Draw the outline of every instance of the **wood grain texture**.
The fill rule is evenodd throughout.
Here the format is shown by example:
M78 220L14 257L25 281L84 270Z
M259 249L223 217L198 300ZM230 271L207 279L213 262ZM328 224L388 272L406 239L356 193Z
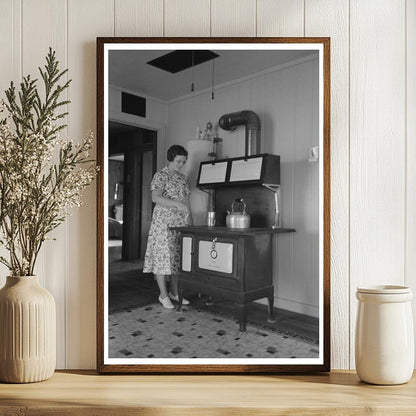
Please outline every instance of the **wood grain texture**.
M354 369L354 336L357 304L355 293L357 286L386 283L393 284L404 284L405 234L405 52L404 44L405 2L392 0L381 3L377 1L364 2L353 0L351 4L350 85L350 194L350 298L350 366Z
M349 278L349 204L350 200L349 179L349 37L349 15L348 4L343 0L307 0L305 4L305 35L310 36L330 36L332 45L331 54L331 197L331 302L332 368L344 369L349 368L349 313L350 309Z
M114 0L115 16L115 36L163 36L163 21L164 0Z
M23 75L31 74L32 78L40 78L38 67L45 65L45 60L49 47L56 51L56 57L59 62L60 70L67 68L67 27L66 0L42 0L35 2L28 0L22 0L22 37ZM40 284L49 290L55 298L57 315L57 368L65 368L67 355L66 346L66 299L66 287L68 275L67 265L70 260L69 256L68 235L68 224L66 222L49 234L50 240L55 237L56 241L45 241L40 252L35 273L39 278ZM67 128L61 131L61 137L67 136ZM42 82L37 82L42 95L43 87ZM61 95L61 99L66 99L67 92ZM39 22L48 22L40 25Z
M236 37L241 36L256 36L256 0L211 0L211 36L232 36Z
M195 36L211 36L210 23L210 0L170 0L164 2L164 36L180 36L184 37Z
M304 0L294 0L290 1L282 0L257 0L257 36L305 36L304 29Z
M97 262L97 280L96 299L97 303L96 316L96 334L97 338L96 353L96 358L97 366L104 361L104 356L103 346L104 338L104 263L103 259L104 253L104 220L107 220L107 210L104 199L104 169L100 169L97 176L97 210L96 214L97 244L97 254L96 258ZM100 166L104 166L104 107L98 103L104 103L104 43L101 39L97 39L96 53L97 75L97 102L96 123L97 145L96 158L97 162Z
M92 414L109 415L208 415L240 416L251 415L301 415L356 416L366 414L376 414L382 416L412 416L416 413L415 376L409 383L398 386L377 386L361 383L355 373L337 372L325 375L252 376L207 376L139 375L124 376L116 375L104 377L91 372L72 372L58 372L49 380L42 383L19 385L2 385L0 391L0 415L20 414L31 415L88 415Z
M323 153L323 170L323 251L324 255L323 262L323 275L322 290L324 294L322 301L323 305L323 328L324 334L331 334L330 321L330 314L331 308L330 304L331 250L331 155L330 151L331 147L330 113L331 93L330 81L331 71L331 48L330 39L326 38L323 47L323 107L324 105L322 117L323 127ZM331 358L330 349L331 337L324 336L324 354L327 364L330 368Z
M407 0L406 5L406 13L407 19L406 26L407 30L406 37L406 60L407 64L406 73L406 173L406 243L405 284L411 287L414 293L416 289L416 231L416 194L414 191L416 188L416 143L415 139L416 135L416 64L416 0ZM414 322L416 322L416 300L414 296L412 305L414 317Z
M83 204L80 209L74 210L73 214L67 221L68 226L67 241L68 245L67 260L67 272L69 277L66 284L66 299L67 311L66 332L67 336L66 343L66 365L72 368L95 367L95 351L96 339L95 335L96 291L96 227L94 219L96 214L96 181L83 192ZM95 132L96 112L96 34L111 36L114 30L113 0L94 0L86 2L82 0L68 0L68 64L72 81L69 91L69 100L68 135L77 144L87 136L89 131ZM95 157L95 149L92 149L92 157Z

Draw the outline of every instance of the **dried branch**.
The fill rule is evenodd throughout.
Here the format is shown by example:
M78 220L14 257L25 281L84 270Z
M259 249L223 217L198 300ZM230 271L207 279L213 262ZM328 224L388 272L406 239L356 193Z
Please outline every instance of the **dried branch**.
M60 83L68 70L59 71L59 63L56 59L55 53L50 47L44 69L38 68L44 85L44 97L40 96L37 87L37 80L27 76L23 78L18 92L12 82L6 93L7 102L0 105L0 242L9 252L10 258L0 257L0 262L8 267L13 276L33 275L35 264L40 250L49 233L61 224L71 212L71 208L81 205L81 193L94 179L97 169L94 162L89 156L93 141L92 133L79 144L59 139L59 132L67 126L56 123L66 116L67 112L60 110L70 102L59 98L69 86L71 80Z

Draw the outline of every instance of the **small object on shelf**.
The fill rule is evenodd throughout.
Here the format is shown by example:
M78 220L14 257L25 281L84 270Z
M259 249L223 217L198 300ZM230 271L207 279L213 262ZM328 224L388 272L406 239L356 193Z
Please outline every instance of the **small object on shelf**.
M237 198L232 204L232 209L230 213L228 210L228 214L226 217L226 227L233 229L245 229L250 228L250 224L251 220L250 215L246 211L246 204L243 198ZM238 210L235 208L235 204L240 204L242 211Z
M51 293L39 285L39 280L37 276L7 276L6 284L0 291L0 314L1 318L0 335L1 342L0 347L0 381L8 383L30 383L42 381L52 377L56 364L56 310L55 301Z
M202 138L205 140L213 140L216 135L216 131L214 131L212 123L209 121L207 123L203 133Z
M214 211L209 211L207 215L207 223L208 227L214 227L216 222L216 212Z
M359 301L356 328L355 351L355 363L358 376L362 381L373 384L386 385L402 384L408 382L412 377L414 366L414 341L413 318L411 306L413 295L409 287L401 286L385 285L357 289L356 296Z

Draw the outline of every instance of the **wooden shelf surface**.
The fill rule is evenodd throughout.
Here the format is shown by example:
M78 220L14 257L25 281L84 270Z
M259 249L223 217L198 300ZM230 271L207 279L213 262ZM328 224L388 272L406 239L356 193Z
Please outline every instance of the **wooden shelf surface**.
M409 383L395 386L378 386L361 383L354 372L333 372L329 374L309 375L250 375L244 376L224 375L98 375L92 371L57 371L51 379L40 383L26 384L0 384L0 415L121 415L172 415L176 416L197 415L244 415L335 415L339 416L372 414L377 415L416 415L416 375Z
M260 228L256 227L244 229L233 229L223 226L207 227L209 226L192 226L190 227L169 227L173 230L179 231L188 234L210 234L224 236L248 236L266 234L270 234L291 233L297 231L292 228L278 228L274 229L270 227L266 228Z

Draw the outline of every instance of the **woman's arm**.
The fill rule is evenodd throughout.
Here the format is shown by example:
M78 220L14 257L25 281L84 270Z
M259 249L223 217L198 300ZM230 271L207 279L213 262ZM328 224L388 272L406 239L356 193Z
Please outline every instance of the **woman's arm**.
M185 203L188 213L187 211L186 221L185 219L186 225L190 226L193 225L193 220L190 207L190 203L189 196L187 196Z
M152 201L157 204L167 207L175 207L179 210L181 211L185 211L189 209L187 206L179 201L176 201L162 196L162 191L158 190L154 190L153 192L152 190Z

